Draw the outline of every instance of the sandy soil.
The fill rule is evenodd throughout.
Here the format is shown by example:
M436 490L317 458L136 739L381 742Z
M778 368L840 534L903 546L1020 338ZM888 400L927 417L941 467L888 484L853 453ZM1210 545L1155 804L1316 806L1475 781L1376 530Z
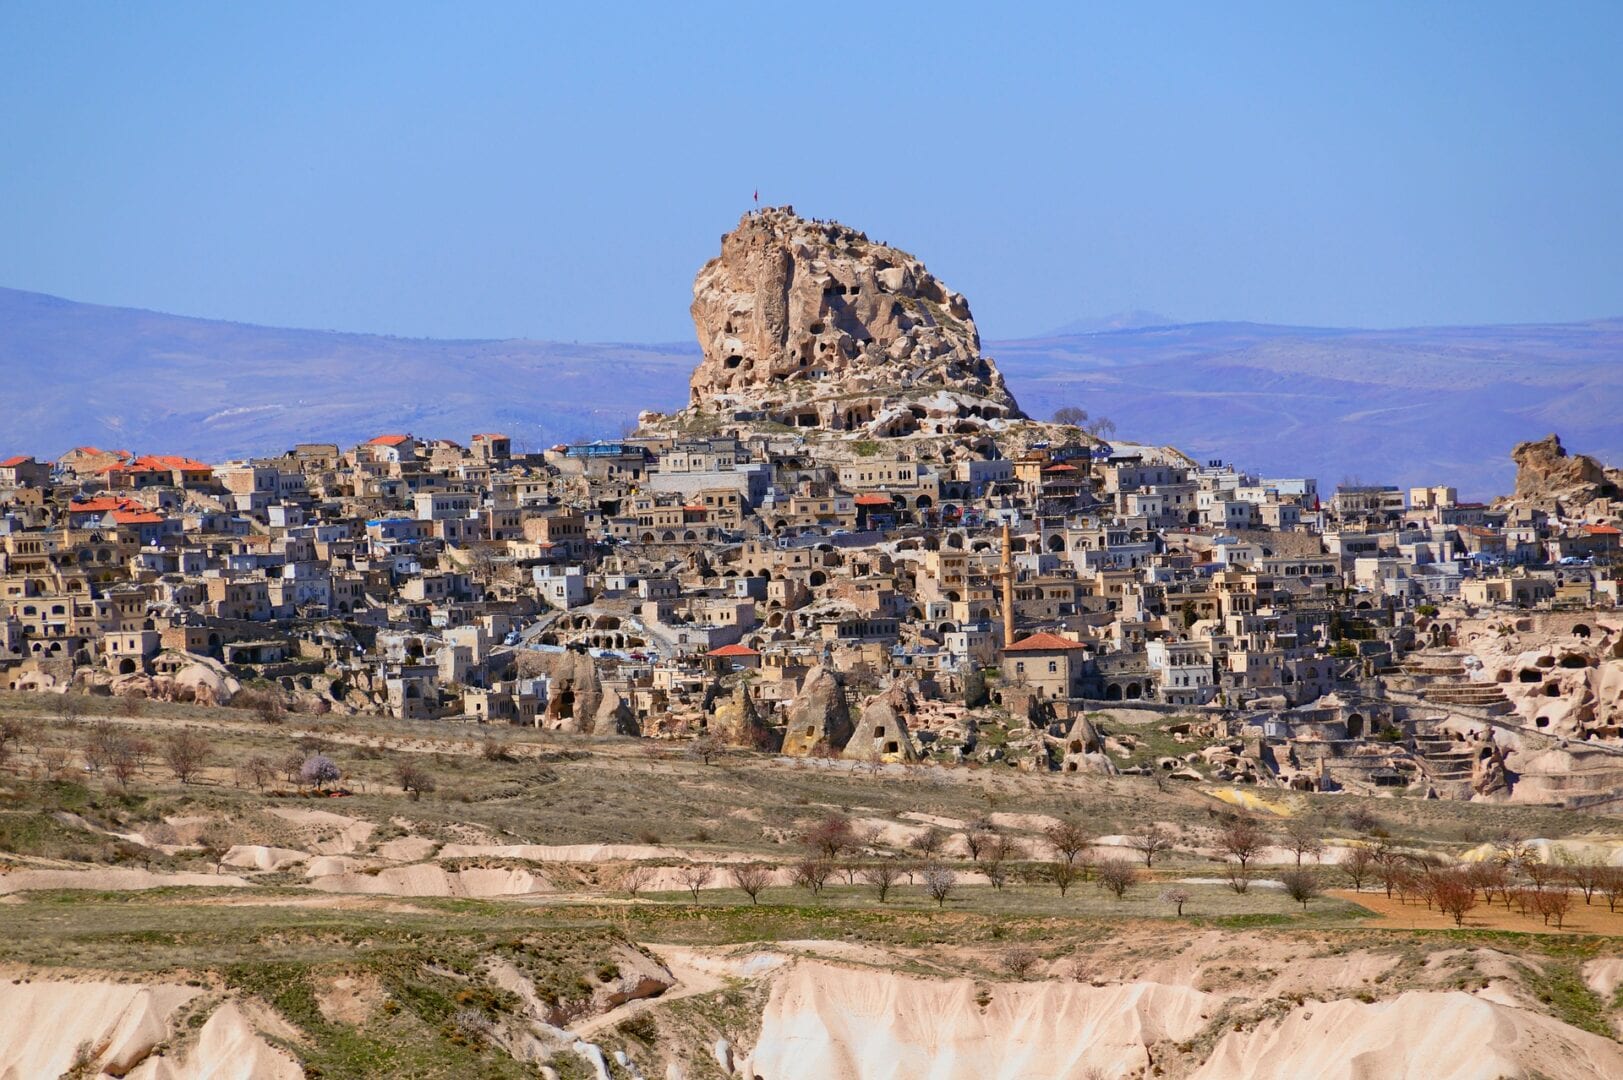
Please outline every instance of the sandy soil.
M1531 914L1524 916L1514 904L1508 909L1498 899L1490 906L1479 905L1465 916L1464 927L1468 929L1485 929L1548 933L1589 934L1596 933L1623 936L1623 908L1616 913L1609 912L1603 899L1597 896L1593 904L1585 906L1581 895L1575 895L1573 907L1559 932L1553 922L1546 928L1541 916ZM1356 903L1376 913L1379 918L1367 921L1366 925L1396 929L1452 929L1455 925L1452 917L1433 909L1427 909L1423 902L1403 903L1396 898L1388 900L1383 892L1343 890L1330 890L1327 895Z

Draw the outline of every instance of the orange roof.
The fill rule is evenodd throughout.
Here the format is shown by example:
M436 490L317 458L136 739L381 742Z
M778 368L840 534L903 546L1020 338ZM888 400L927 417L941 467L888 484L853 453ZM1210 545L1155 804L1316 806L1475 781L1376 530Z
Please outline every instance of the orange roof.
M1591 526L1585 526L1584 531L1590 535L1623 535L1623 531L1615 527L1603 525L1595 525ZM2 465L6 463L0 463Z
M483 440L506 439L510 437L500 433L478 433L472 437L476 440Z
M369 445L398 446L409 440L412 436L401 434L388 434L379 436L369 440Z
M752 656L761 655L758 651L740 644L732 644L710 651L706 656L719 657Z
M166 520L163 516L149 511L135 511L117 510L112 513L113 520L120 525L160 523Z
M892 505L892 500L888 497L881 495L857 495L854 500L854 504L861 506L884 506L888 507Z
M1073 465L1063 463L1045 467L1043 472L1078 472L1077 468Z
M70 502L68 509L70 513L101 513L121 510L138 512L146 509L142 504L125 498L106 496L79 502Z
M1004 652L1075 650L1087 648L1082 643L1047 632L1037 632L1005 648Z
M29 463L33 461L31 456L17 455L0 461L0 468L7 468Z
M212 472L212 466L182 456L166 455L144 455L127 464L115 463L99 469L97 473L140 473L180 471L185 472L201 471Z
M700 504L690 504L682 506L685 512L706 512L709 508Z

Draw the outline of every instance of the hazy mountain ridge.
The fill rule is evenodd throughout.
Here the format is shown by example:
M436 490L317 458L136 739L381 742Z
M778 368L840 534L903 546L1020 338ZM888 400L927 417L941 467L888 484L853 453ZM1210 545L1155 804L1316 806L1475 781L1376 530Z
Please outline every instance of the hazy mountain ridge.
M1036 417L1068 403L1114 419L1123 437L1177 445L1199 458L1222 457L1273 475L1311 475L1330 485L1348 476L1395 483L1447 482L1476 497L1510 490L1514 472L1508 452L1518 442L1558 430L1567 446L1614 463L1623 455L1623 319L1576 324L1365 331L1218 322L1140 327L987 344L1024 408ZM0 288L0 365L6 373L1 451L52 455L83 442L212 458L277 452L299 441L351 442L395 428L464 440L476 430L502 430L531 447L571 438L613 436L643 408L680 408L699 352L697 345L577 344L538 341L424 340L328 331L280 329L86 304Z

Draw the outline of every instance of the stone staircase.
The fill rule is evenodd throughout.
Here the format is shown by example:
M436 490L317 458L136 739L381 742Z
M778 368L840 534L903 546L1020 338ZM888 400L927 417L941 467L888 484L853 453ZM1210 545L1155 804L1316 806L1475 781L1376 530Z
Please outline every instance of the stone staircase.
M1408 656L1401 664L1402 678L1416 693L1429 703L1445 707L1456 706L1480 710L1490 714L1503 714L1511 712L1513 707L1497 684L1474 681L1467 674L1464 664L1466 654L1453 652L1427 653Z

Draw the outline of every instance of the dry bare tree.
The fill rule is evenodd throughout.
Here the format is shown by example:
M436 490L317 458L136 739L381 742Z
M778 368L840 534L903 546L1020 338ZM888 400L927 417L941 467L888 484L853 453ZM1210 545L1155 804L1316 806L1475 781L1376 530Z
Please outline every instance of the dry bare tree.
M213 746L208 738L196 731L182 730L171 733L160 744L161 757L177 781L188 785L201 771L213 755Z
M1477 905L1477 890L1469 875L1458 872L1438 874L1433 881L1433 897L1439 910L1453 918L1457 927L1462 926L1465 915Z
M1141 833L1128 837L1126 846L1137 852L1143 857L1146 868L1152 868L1155 857L1173 849L1173 839L1158 825L1152 825Z
M1236 860L1243 875L1250 861L1267 847L1269 838L1255 822L1248 818L1239 818L1220 831L1216 846L1226 857Z
M1186 888L1180 886L1166 889L1161 893L1161 899L1165 902L1175 904L1177 915L1181 917L1184 907L1192 897Z
M653 868L644 864L634 863L625 867L616 878L616 885L634 898L653 881L654 874Z
M1139 881L1139 871L1126 860L1118 859L1104 859L1097 864L1095 874L1099 886L1112 894L1118 899L1123 898L1128 890Z
M793 868L794 880L796 884L808 889L813 895L820 895L833 872L832 864L820 858L805 858L797 861Z
M1305 856L1311 856L1316 860L1321 858L1325 845L1317 830L1306 822L1297 820L1287 825L1283 845L1294 854L1296 865L1300 867Z
M1284 885L1286 893L1294 900L1302 904L1305 912L1309 901L1322 895L1323 889L1318 876L1315 872L1304 869L1292 869L1282 874L1280 879Z
M1074 864L1078 855L1092 847L1094 838L1088 831L1074 822L1062 819L1047 827L1043 834L1046 841L1067 864Z
M730 867L729 874L735 885L748 896L753 904L758 904L758 894L765 889L771 880L771 869L761 863L746 863Z
M1354 887L1356 892L1362 891L1363 884L1375 873L1376 859L1374 853L1364 846L1354 846L1347 849L1347 855L1338 863L1338 868Z
M690 864L679 869L677 876L683 887L691 893L695 904L699 899L699 892L712 879L714 871L711 866L703 864Z
M882 903L887 901L889 893L903 877L906 869L894 859L885 859L865 867L861 871L862 881L874 887L878 900Z
M921 856L927 858L932 858L940 853L945 844L947 837L945 831L935 826L931 826L912 837L908 842L908 847Z

